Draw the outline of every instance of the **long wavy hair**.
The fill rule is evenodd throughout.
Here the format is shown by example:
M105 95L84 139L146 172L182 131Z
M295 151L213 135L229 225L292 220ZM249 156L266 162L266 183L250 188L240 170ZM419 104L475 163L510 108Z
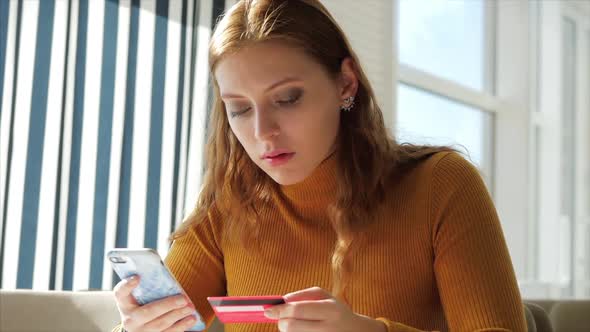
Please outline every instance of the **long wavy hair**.
M397 143L388 133L374 93L356 55L342 30L328 11L318 0L242 0L236 4L218 21L209 46L209 64L212 75L222 57L236 52L246 46L271 40L284 42L301 50L325 67L326 71L335 79L340 75L342 61L349 57L353 59L359 84L354 107L351 112L342 112L337 141L338 148L336 152L339 164L339 187L335 202L329 209L330 220L337 237L332 257L333 284L332 294L346 302L345 290L352 277L350 257L354 243L363 236L363 231L371 219L371 212L384 198L387 188L387 183L392 173L440 151L454 150L448 147L424 146ZM217 83L213 78L214 100L210 116L205 175L199 198L193 211L170 237L170 242L182 236L198 223L213 216L223 220L225 234L239 240L244 247L258 241L250 241L258 235L257 212L263 206L271 203L272 192L279 186L252 162L230 128Z

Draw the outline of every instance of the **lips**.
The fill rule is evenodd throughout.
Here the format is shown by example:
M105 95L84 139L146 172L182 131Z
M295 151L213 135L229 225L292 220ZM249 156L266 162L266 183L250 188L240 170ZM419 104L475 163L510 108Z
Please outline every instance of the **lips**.
M287 150L273 150L272 152L266 153L262 156L262 159L266 161L271 165L269 166L279 166L284 164L288 162L295 154L294 152L291 152Z
M293 154L295 154L294 153L285 149L276 149L278 150L273 150L262 155L261 159L271 159L284 156L284 155Z

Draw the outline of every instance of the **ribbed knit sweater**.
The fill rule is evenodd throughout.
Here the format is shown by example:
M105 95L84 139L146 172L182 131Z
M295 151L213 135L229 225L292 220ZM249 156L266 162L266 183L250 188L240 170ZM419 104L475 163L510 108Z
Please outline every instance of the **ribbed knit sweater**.
M387 325L389 332L420 331L527 331L524 311L509 253L494 205L477 169L457 153L440 152L418 163L393 182L382 203L374 213L375 220L368 226L365 244L354 250L351 259L352 278L346 292L348 303L354 312L381 320ZM207 322L212 322L214 315L206 296L280 295L314 286L330 291L332 284L331 258L337 238L328 218L327 207L334 202L337 183L337 160L333 155L320 164L308 178L297 184L280 187L273 197L271 205L260 211L260 245L263 250L258 254L246 253L241 246L223 236L223 222L213 214L181 238L175 241L165 261ZM278 331L276 324L226 324L226 332L253 332Z

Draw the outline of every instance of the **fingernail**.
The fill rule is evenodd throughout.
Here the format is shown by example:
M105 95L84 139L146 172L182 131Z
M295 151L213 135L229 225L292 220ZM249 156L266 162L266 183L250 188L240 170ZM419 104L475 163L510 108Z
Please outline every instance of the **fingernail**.
M179 305L185 305L187 303L185 299L184 298L180 298L176 300L176 304Z
M138 279L135 275L130 277L126 280L130 283L135 283Z
M277 319L278 317L276 310L268 309L264 311L264 315L268 318L273 319Z

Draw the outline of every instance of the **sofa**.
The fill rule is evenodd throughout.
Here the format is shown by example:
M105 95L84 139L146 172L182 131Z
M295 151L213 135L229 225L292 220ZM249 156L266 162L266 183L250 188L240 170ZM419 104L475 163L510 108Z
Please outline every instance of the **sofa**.
M42 291L20 290L0 290L0 332L110 332L120 321L119 314L114 299L113 291ZM217 332L223 331L220 323L215 322L208 331Z
M590 332L590 299L580 300L570 299L572 300L553 300L540 299L536 300L524 300L525 307L532 312L537 331L572 332Z
M89 291L85 292L13 290L0 290L0 332L100 332L109 331L120 321L112 291ZM588 300L526 300L523 305L526 313L529 332L590 332L590 299ZM222 332L224 327L216 320L208 331L213 332Z

